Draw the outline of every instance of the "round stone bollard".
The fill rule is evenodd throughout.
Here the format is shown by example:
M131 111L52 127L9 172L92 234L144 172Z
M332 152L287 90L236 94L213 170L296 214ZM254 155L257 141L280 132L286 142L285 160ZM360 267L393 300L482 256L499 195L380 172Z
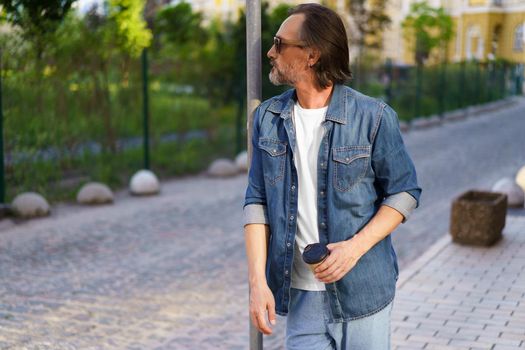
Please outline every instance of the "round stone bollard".
M247 172L249 167L248 164L248 155L247 151L241 151L243 152L239 153L235 159L235 163L239 172Z
M79 204L86 204L91 205L112 203L114 199L114 195L110 188L106 185L101 183L95 182L91 182L82 186L78 193L76 199Z
M50 211L50 207L46 199L41 195L35 192L28 192L17 195L12 202L12 207L16 215L24 218L28 218L45 216L49 215Z
M522 188L517 184L510 178L502 178L493 185L492 190L494 192L498 192L503 193L507 195L508 205L510 207L520 208L524 206L525 198L525 194Z
M160 184L158 179L154 173L149 170L144 169L140 170L132 176L129 187L131 194L136 195L152 195L160 193Z
M522 189L525 193L525 166L523 166L518 172L516 176L515 181Z
M218 159L214 161L209 167L207 171L207 175L214 177L230 177L236 175L238 171L236 164L232 161L228 159Z

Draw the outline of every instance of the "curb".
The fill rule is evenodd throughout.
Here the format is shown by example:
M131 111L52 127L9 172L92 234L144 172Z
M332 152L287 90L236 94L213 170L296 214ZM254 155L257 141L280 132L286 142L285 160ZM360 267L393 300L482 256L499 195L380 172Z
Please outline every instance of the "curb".
M397 283L397 289L402 288L413 276L417 275L422 268L431 260L444 250L448 246L450 245L452 241L450 236L448 233L437 241L427 250L418 258L412 262L409 266L401 271Z
M469 106L460 109L452 110L445 112L442 117L437 115L427 116L421 116L414 119L409 122L400 121L400 128L404 133L443 125L445 123L453 122L473 117L477 117L492 112L494 112L512 107L520 102L525 100L524 96L509 96L500 100Z

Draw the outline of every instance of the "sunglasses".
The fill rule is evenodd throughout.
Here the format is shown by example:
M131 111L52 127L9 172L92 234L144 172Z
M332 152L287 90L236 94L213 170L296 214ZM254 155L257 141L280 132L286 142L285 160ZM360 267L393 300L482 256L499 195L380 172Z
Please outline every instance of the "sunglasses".
M275 47L277 53L280 54L282 49L283 45L293 46L300 47L305 47L307 46L305 42L304 41L300 41L286 40L276 36L273 39L273 44Z

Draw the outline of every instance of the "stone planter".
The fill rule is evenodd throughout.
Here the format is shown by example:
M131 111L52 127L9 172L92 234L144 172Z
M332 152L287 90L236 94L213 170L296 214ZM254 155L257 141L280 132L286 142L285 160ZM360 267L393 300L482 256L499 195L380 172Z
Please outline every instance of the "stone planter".
M451 215L450 232L454 242L463 244L489 246L497 242L502 236L502 231L505 225L507 206L507 197L505 194L492 192L468 191L461 195L453 202Z

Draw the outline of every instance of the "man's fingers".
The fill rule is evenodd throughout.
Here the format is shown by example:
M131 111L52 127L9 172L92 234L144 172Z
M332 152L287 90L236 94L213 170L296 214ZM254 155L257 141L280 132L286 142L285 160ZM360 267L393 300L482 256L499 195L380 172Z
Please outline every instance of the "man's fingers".
M315 269L316 274L317 273L323 272L326 270L331 267L336 260L336 256L330 255Z
M271 325L275 325L276 323L275 305L274 303L269 303L268 306L268 319Z
M265 316L266 312L260 312L256 314L257 322L257 327L262 333L267 335L272 333L272 331L270 327L268 325L266 321Z

